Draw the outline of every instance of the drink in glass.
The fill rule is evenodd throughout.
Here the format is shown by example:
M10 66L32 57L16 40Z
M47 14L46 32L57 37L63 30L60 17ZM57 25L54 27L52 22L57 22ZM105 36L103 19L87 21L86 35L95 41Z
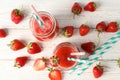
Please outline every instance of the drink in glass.
M56 20L50 13L44 11L40 11L39 14L39 15L42 19L44 21L44 25L42 26L39 25L39 24L34 17L31 17L30 22L30 28L33 34L38 40L42 41L46 41L51 39L55 37L57 34L59 30L58 22Z

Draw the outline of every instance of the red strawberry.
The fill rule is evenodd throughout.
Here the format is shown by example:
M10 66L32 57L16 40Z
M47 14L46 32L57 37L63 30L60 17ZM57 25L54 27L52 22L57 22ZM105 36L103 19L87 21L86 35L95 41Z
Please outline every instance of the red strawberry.
M8 44L12 50L16 51L21 49L25 47L25 44L21 41L17 39L13 39L15 40L12 40L10 44Z
M96 25L96 28L99 33L100 32L104 32L105 31L107 27L104 21L101 22Z
M95 78L98 78L102 76L104 71L103 65L102 67L100 64L97 64L97 65L93 67L93 74Z
M4 29L0 29L0 38L3 38L7 36L5 35L7 35L5 30Z
M89 26L87 25L82 24L79 29L79 33L82 37L83 36L87 35L90 30Z
M117 32L118 30L118 26L117 22L110 22L108 25L107 30L106 28L106 32Z
M17 24L23 20L24 16L22 12L18 9L14 9L11 13L11 20L16 24Z
M87 11L88 11L92 12L96 10L96 3L94 2L89 2L88 4L84 6L84 10Z
M75 2L73 5L71 10L74 15L78 15L82 12L82 8L78 2Z
M50 79L51 80L62 80L62 76L61 71L56 69L50 68L48 69L50 72L48 76Z
M15 67L16 67L20 68L24 66L28 60L28 56L19 56L21 57L17 57L15 60L14 68Z
M52 65L53 67L57 67L59 62L59 60L56 56L52 56L49 60L51 66Z
M28 53L31 54L35 54L41 52L41 47L35 42L30 42L27 46L28 49L27 50Z
M96 25L96 29L98 32L98 36L97 34L98 39L97 48L99 46L100 42L100 33L105 31L107 27L104 21L102 21Z
M44 58L37 58L34 63L33 68L37 71L45 69L47 64L46 63L47 59L43 57Z
M96 47L94 43L95 42L85 42L87 43L82 43L81 46L81 48L89 54L91 54L95 51L95 47Z
M72 36L74 32L74 27L72 26L67 26L63 28L62 34L66 37L72 37Z

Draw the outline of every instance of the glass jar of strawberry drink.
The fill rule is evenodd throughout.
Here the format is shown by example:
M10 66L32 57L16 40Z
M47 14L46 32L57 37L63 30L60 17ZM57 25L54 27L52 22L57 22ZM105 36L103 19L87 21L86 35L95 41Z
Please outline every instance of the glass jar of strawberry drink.
M39 14L39 15L42 19L44 21L44 25L42 26L39 25L39 24L33 16L31 17L30 22L30 27L33 34L38 40L42 41L46 41L51 39L55 37L57 34L59 30L58 22L56 20L50 13L44 11L40 11Z
M77 64L77 62L68 60L68 58L79 58L79 56L77 55L71 55L71 53L79 52L78 48L73 44L69 42L63 42L58 45L56 47L54 51L55 56L58 58L59 62L58 61L58 66L59 68L67 70L72 68L73 67Z

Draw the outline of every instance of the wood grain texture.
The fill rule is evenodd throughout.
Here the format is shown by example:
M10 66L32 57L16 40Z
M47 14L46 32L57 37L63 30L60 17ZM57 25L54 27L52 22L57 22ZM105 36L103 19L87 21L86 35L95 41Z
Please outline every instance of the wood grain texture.
M79 2L82 6L83 7L90 1L88 0L2 0L0 3L0 28L5 28L8 34L6 38L1 38L0 41L0 79L3 80L49 80L48 75L48 70L46 69L42 71L35 71L33 68L33 64L36 58L42 57L43 56L48 57L48 58L54 54L53 52L55 47L60 43L63 42L70 42L75 44L80 50L80 51L84 51L80 48L81 43L91 41L95 42L97 45L97 33L94 28L95 28L96 24L101 21L105 21L107 25L110 21L117 21L119 25L120 21L120 17L119 19L120 13L120 9L119 4L120 6L120 0L113 0L115 1L109 0L91 0L96 2L97 4L97 8L95 12L88 12L83 10L81 14L73 19L73 15L71 12L71 6L72 6L74 2ZM67 25L73 25L75 28L74 35L70 38L66 38L61 35L61 30L60 28L59 35L58 36L51 40L46 42L41 42L39 41L33 36L31 31L29 27L29 22L31 15L32 11L30 5L32 4L35 6L38 11L47 11L53 15L57 20L60 26L61 29ZM25 42L26 44L33 41L38 42L41 46L42 44L43 48L42 52L37 54L33 55L28 54L27 49L25 48L18 51L12 51L7 45L14 39L19 39ZM104 62L103 60L103 65L108 66L108 68L105 68L105 72L103 76L97 80L110 80L114 79L115 80L119 80L120 78L120 69L117 65L117 61L109 61L105 60ZM93 66L95 66L98 61L97 61L84 72L80 77L76 79L76 76L72 75L70 79L69 76L64 75L63 80L96 80L93 76L92 74L92 70ZM10 16L11 12L14 8L18 8L22 9L25 15L25 17L23 21L19 24L15 24L11 21ZM107 51L102 57L104 59L111 59L109 60L115 59L117 60L120 56L120 42L117 43L117 44L113 46L111 50ZM25 67L19 69L14 67L13 68L14 60L17 56L24 56L22 55L26 55L30 56L30 60L29 61L25 66ZM87 35L83 37L79 35L79 31L78 29L81 24L88 24L91 28L91 30L88 35ZM116 33L107 33L105 32L100 35L101 37L101 41L100 45L101 45ZM68 73L68 71L63 71L63 73Z

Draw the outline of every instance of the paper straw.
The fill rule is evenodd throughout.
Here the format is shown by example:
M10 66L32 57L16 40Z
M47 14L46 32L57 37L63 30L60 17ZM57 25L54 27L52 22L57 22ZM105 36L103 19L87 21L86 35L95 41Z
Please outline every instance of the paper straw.
M39 15L39 14L33 5L31 5L32 8L34 12L33 15L37 22L39 23L40 27L43 27L44 25L44 21L43 20Z
M88 60L84 60L76 58L68 58L68 60L73 61L75 61L81 63L86 63L92 61L118 61L118 59L100 59L96 60L92 59Z
M81 63L87 63L87 61L85 60L74 58L68 58L69 61L73 61Z
M72 55L76 55L80 56L81 55L85 55L87 53L83 52L74 52L70 54Z
M93 60L92 61L88 61L86 65L84 65L84 67L81 68L78 68L79 66L83 66L83 63L77 65L76 67L72 68L72 70L70 72L71 75L75 74L78 75L78 78L79 78L80 74L82 74L85 70L87 70L95 61L99 60L100 57L107 52L105 52L112 48L113 45L115 45L120 40L120 31L115 34L114 36L111 37L110 39L107 41L101 47L97 48L97 50L92 55L86 58L85 58L85 60L90 60L91 56ZM75 80L77 80L76 78ZM72 73L71 72L72 72ZM74 72L74 73L73 72ZM72 73L73 73L73 74Z

